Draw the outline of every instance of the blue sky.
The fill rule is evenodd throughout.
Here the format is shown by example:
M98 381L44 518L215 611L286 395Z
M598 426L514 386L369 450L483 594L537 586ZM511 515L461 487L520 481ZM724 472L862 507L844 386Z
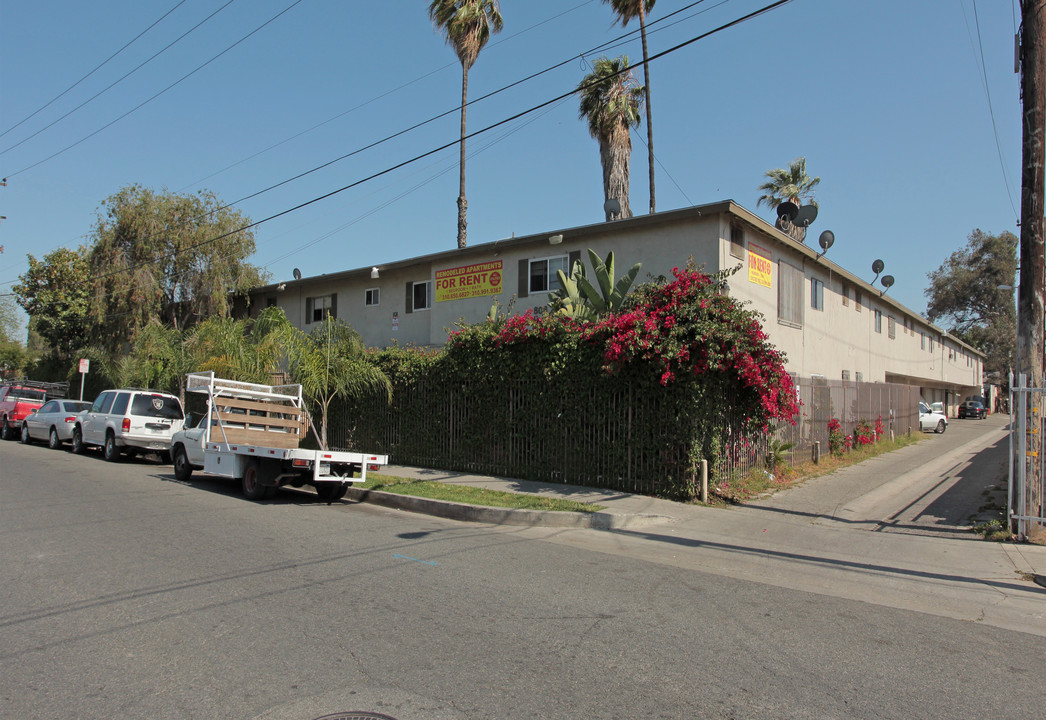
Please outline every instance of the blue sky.
M231 203L450 110L460 102L461 65L429 21L425 0L352 1L348 0L109 0L103 3L2 0L0 12L0 176L9 180L0 190L0 294L25 271L27 252L39 257L60 246L76 247L91 233L101 201L131 183L186 193L206 187ZM869 281L877 257L897 280L889 294L918 312L925 310L927 278L974 230L1020 232L1020 79L1012 70L1017 11L1011 2L962 0L793 0L779 8L671 53L651 64L658 211L731 199L771 220L774 214L756 204L764 172L805 155L809 172L822 178L817 194L821 210L810 235L831 228L837 240L828 257ZM257 227L255 263L268 269L274 281L289 279L296 266L306 277L456 248L457 145ZM598 150L571 97L470 140L467 167L469 244L601 222L603 195ZM642 59L637 24L623 29L600 0L501 0L505 28L487 45L470 74L470 100L560 63L565 65L468 108L469 131L479 130L572 90L599 54ZM457 140L459 116L452 111L441 119L237 205L252 220L262 220ZM770 4L772 0L659 0L650 17L650 53L659 53ZM649 205L644 125L633 136L631 204L638 215ZM176 6L168 17L53 104L30 116ZM223 6L213 18L121 82L60 120ZM188 74L276 16L270 23L183 80Z

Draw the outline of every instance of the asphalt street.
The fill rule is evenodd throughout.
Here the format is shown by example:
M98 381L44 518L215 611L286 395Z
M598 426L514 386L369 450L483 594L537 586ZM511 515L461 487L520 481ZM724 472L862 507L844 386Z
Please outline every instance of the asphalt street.
M0 442L0 701L3 717L311 719L340 712L370 711L396 718L837 718L941 718L975 714L1037 719L1046 705L1046 639L1040 635L688 567L667 556L704 554L700 546L671 543L662 531L636 534L469 524L350 502L325 505L306 492L284 490L269 504L244 501L233 483L200 479L178 484L169 466L141 460L114 464L37 447Z

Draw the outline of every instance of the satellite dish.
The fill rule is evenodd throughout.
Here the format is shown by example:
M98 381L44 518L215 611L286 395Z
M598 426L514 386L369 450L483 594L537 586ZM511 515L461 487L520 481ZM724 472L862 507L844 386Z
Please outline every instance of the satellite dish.
M830 230L824 230L819 237L819 244L823 251L827 252L829 248L833 245L835 240L834 233Z
M300 269L294 267L293 272L293 276L295 280L300 280L301 278L301 273Z
M603 207L606 214L612 217L621 215L621 203L616 199L612 198L608 198L605 202Z
M778 217L783 220L790 222L793 222L800 210L799 206L789 201L785 201L778 205L777 210Z
M881 278L880 282L883 286L888 289L894 284L895 280L892 275L886 275Z
M883 271L885 266L883 261L880 259L876 259L872 265L872 269L875 274L878 275Z
M803 205L799 210L792 222L798 227L806 228L816 219L818 212L817 206L813 205Z

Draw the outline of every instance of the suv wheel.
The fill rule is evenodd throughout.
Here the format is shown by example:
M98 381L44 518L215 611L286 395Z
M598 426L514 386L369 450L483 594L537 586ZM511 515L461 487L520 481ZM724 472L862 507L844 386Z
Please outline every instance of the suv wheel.
M74 454L81 454L84 452L85 448L82 437L82 431L80 427L76 426L73 431L72 438L72 444L71 449Z
M108 433L103 448L103 457L106 461L115 462L119 460L121 453L115 442L115 438L112 433Z

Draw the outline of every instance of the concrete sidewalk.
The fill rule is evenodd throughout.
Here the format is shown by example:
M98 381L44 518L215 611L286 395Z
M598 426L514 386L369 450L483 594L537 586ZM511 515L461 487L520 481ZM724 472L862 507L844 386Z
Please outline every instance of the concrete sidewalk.
M734 507L704 507L626 493L582 487L401 466L387 466L381 474L465 485L491 490L538 495L601 505L604 509L596 513L525 511L463 505L350 488L350 499L452 519L504 526L504 531L535 533L550 541L779 586L945 616L1046 636L1046 547L983 541L978 535L944 536L880 532L870 523L850 523L840 518L757 505ZM908 466L910 477L918 477L919 458L916 452L906 457L884 461ZM958 437L955 457L976 455L977 445ZM845 485L856 481L839 470L823 482ZM925 466L935 471L946 458L938 458ZM983 442L987 447L996 437L986 432ZM850 474L869 473L855 465ZM890 484L880 477L879 486Z

